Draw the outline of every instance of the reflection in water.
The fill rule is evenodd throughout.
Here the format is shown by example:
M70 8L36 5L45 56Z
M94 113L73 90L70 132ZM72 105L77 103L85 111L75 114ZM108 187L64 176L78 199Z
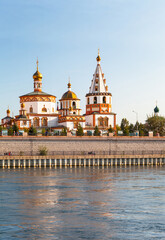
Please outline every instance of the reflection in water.
M165 206L164 167L127 167L97 168L48 169L0 169L0 178L1 182L0 187L0 239L93 239L153 239L151 238L165 239L165 226L164 222Z

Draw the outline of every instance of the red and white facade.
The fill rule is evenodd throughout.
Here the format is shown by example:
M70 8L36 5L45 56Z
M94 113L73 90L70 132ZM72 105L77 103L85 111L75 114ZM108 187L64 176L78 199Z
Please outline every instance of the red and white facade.
M104 77L104 72L103 74L100 63L101 60L100 55L98 52L98 57L96 58L97 62L95 73L94 73L90 88L89 89L89 93L86 94L86 115L85 113L86 126L93 127L97 126L101 129L108 129L111 125L115 130L116 126L116 114L112 112L112 94L108 91L108 87L106 83L106 79Z

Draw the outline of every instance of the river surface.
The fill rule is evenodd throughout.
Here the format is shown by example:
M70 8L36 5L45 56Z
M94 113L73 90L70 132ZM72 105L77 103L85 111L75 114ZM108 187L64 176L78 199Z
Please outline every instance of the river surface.
M112 239L116 240L121 239L137 239L142 240L159 239L165 239L165 167L118 167L106 168L90 167L85 168L39 169L0 169L0 240L21 239L68 239L92 239L96 240L105 239Z

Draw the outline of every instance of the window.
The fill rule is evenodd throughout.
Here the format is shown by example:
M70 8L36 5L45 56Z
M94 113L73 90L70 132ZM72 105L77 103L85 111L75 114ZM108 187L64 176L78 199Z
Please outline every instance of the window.
M106 116L104 119L104 124L107 128L108 126L108 122L109 120Z
M88 96L87 103L90 104L90 98Z
M34 118L33 121L33 126L35 127L39 127L39 118Z
M106 103L106 97L103 97L103 103Z
M47 126L47 118L42 118L42 125L43 127Z
M60 109L62 109L62 101L60 104Z
M97 97L94 97L94 104L97 104Z
M30 113L33 113L33 109L32 104L29 110Z
M104 118L100 117L98 119L98 126L103 126L103 119Z
M96 85L95 87L95 91L98 91L98 87Z
M73 109L76 109L76 102L72 102Z

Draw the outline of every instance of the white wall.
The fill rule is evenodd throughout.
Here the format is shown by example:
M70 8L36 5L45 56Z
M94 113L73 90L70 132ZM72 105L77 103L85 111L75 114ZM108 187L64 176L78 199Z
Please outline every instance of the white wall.
M51 102L24 102L25 106L25 111L26 109L27 113L30 113L30 108L32 105L33 109L33 113L40 114L48 114L53 113L52 110L53 107L54 109L54 114L56 110L55 105L55 103ZM42 108L44 107L44 104L46 109L47 107L47 112L42 112Z

